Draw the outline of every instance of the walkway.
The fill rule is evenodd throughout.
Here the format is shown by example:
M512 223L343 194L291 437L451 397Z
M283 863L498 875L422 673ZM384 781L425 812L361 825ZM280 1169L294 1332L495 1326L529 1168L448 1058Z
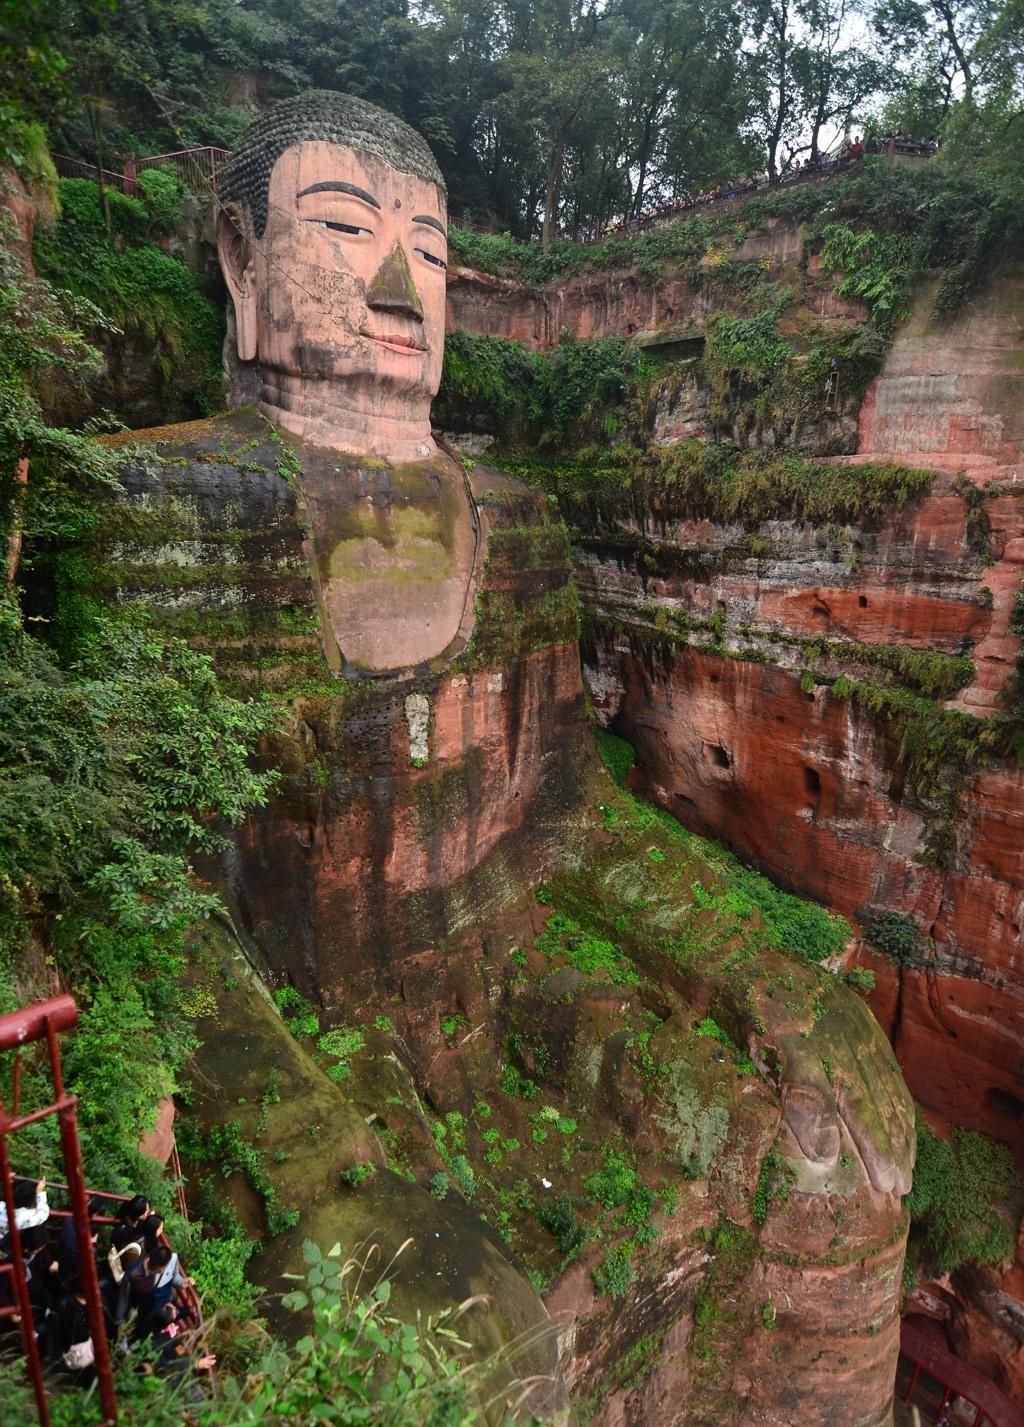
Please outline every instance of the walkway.
M938 1423L947 1410L950 1427L1024 1427L1024 1413L986 1377L946 1349L939 1333L933 1333L905 1319L901 1327L901 1346L896 1379L896 1397L923 1410L922 1421L929 1424Z

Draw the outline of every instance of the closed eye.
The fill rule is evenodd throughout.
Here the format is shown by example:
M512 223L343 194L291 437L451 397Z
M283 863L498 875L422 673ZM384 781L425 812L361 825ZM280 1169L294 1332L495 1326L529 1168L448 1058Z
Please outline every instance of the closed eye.
M366 234L372 236L372 230L358 225L325 220L308 219L304 221L315 223L331 231L343 233L347 235L356 236L360 234Z
M438 267L445 271L447 267L447 263L432 253L417 247L414 252L425 259L429 263Z

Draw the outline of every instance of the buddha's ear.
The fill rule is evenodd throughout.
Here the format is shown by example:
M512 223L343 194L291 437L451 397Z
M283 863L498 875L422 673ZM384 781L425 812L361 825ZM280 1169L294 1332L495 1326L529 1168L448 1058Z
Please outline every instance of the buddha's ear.
M243 216L235 207L221 209L218 219L218 252L221 268L234 306L236 321L236 339L239 359L243 361L256 360L258 340L255 272L250 247L244 235Z

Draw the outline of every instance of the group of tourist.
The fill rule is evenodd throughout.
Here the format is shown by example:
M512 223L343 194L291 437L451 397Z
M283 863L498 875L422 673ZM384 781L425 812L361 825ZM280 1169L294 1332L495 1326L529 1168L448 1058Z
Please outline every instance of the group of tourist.
M183 1376L191 1366L206 1372L216 1363L211 1354L192 1360L183 1340L183 1329L195 1325L191 1303L182 1291L192 1285L164 1236L164 1221L142 1194L124 1202L112 1227L106 1253L99 1247L101 1200L90 1198L88 1205L107 1339L127 1353L137 1344L149 1342L153 1352L146 1357L156 1372L169 1377ZM89 1323L79 1244L72 1216L52 1218L44 1180L17 1179L14 1191L15 1221L23 1258L35 1338L44 1367L63 1373L84 1387L94 1378L94 1348ZM7 1207L0 1199L0 1265L10 1262L12 1245ZM0 1273L0 1307L17 1308L12 1273ZM0 1318L0 1323L22 1324L18 1312Z
M896 132L881 137L873 136L864 139L859 135L842 143L835 151L800 160L793 157L775 177L763 169L741 180L733 180L684 195L677 199L663 202L643 211L639 216L623 219L594 237L636 232L708 204L744 196L769 187L784 186L812 176L831 176L850 169L865 156L885 153L929 157L938 151L937 138L916 138L908 133Z

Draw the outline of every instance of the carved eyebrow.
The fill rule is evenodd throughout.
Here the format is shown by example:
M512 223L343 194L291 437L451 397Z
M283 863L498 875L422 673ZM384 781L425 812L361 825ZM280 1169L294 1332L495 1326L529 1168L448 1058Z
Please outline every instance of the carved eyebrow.
M423 215L414 216L411 222L426 225L433 227L444 236L447 237L445 229L439 221L434 217Z
M367 191L353 184L342 181L323 181L314 184L299 192L297 198L323 192L337 192L347 194L362 200L378 210L382 207L377 199Z

